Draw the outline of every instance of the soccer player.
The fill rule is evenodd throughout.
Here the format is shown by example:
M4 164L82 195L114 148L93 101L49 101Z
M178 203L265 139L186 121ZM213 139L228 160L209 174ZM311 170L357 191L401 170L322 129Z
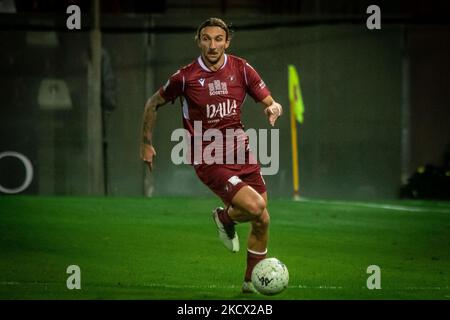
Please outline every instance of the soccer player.
M230 44L231 36L229 28L225 22L218 18L209 18L198 27L195 38L201 55L190 64L181 68L171 76L165 85L160 88L146 103L143 116L142 137L140 155L151 171L153 167L153 158L156 154L152 141L152 135L158 108L168 102L181 97L184 128L190 133L192 142L198 137L198 129L201 124L201 134L210 129L214 129L225 137L220 148L215 148L214 162L194 156L198 150L192 147L191 154L192 164L200 180L222 199L225 208L219 207L213 210L213 218L217 227L219 238L231 252L239 252L239 241L234 224L246 222L252 223L247 243L247 265L242 290L243 294L256 292L251 282L251 274L254 267L258 262L266 257L267 252L269 217L266 188L259 165L248 149L248 139L243 130L243 125L240 118L242 105L247 94L261 104L271 126L282 113L282 106L273 99L269 90L254 68L243 59L224 53ZM212 142L203 137L199 147L203 150ZM230 136L231 128L233 142L231 150L225 143ZM244 151L245 158L239 157Z

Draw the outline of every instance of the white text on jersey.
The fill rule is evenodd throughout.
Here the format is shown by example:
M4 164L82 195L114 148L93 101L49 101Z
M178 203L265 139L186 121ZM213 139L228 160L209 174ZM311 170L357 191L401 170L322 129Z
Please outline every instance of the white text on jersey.
M229 101L231 100L229 99L226 100L228 101L219 103L217 106L214 104L207 104L206 108L207 114L207 118L210 119L217 118L217 117L221 118L234 114L236 114L237 104L236 100Z

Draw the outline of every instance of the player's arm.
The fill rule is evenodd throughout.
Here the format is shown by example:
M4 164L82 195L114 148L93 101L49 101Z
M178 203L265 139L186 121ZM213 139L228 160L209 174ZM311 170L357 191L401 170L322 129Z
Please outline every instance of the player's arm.
M247 91L254 99L262 104L264 108L264 112L268 118L270 125L274 126L277 119L282 113L282 106L273 99L271 95L269 90L255 69L249 64L247 62L243 67L244 76L246 83L246 87Z
M140 147L140 154L141 158L148 166L151 172L153 168L153 158L156 154L152 141L152 136L157 114L157 109L166 103L165 99L161 96L159 92L157 92L149 98L145 105L143 116L142 125L142 139Z
M283 111L282 106L273 99L271 95L269 95L263 99L260 103L262 104L264 108L264 112L268 118L269 122L271 126L274 126L277 119L281 116Z

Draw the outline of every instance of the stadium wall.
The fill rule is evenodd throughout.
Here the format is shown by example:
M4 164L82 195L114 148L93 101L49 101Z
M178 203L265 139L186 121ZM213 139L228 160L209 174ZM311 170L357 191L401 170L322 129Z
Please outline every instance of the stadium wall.
M274 97L280 101L287 112L289 105L288 96L287 65L294 64L298 67L305 105L305 122L299 126L300 193L306 197L369 198L394 198L400 182L401 83L401 31L399 27L387 28L378 34L370 33L363 26L325 26L301 28L279 28L274 30L242 31L236 33L229 52L247 59L259 72L272 91ZM178 67L189 63L198 53L190 35L157 35L158 62L155 67L156 83L162 84ZM193 195L208 194L208 190L201 185L191 168L184 166L173 166L169 161L163 161L155 173L156 186L155 193L162 195L178 193ZM289 197L292 193L292 174L289 118L287 113L279 120L280 136L280 166L278 175L265 177L271 195L277 197ZM175 142L168 144L172 130L181 125L181 113L179 103L158 112L158 132L155 138L159 148L158 159L170 159L170 151ZM251 98L246 100L243 115L243 121L247 128L269 128L259 106ZM184 187L173 189L181 183Z
M364 25L332 25L326 26L292 27L236 31L229 53L246 58L260 73L276 98L288 111L287 64L295 64L299 72L305 106L305 120L298 129L300 174L300 194L305 197L352 199L396 198L401 181L402 161L405 151L402 134L405 81L416 89L428 80L415 76L425 73L428 60L424 59L425 45L436 38L422 28L408 29L408 41L406 47L403 27L391 25L376 31L368 31ZM39 37L33 42L28 31L1 31L1 39L6 45L1 53L2 69L1 79L2 113L1 120L0 151L15 150L24 154L33 162L35 173L32 183L23 193L45 195L89 195L90 178L87 169L87 133L89 40L87 33L57 32L57 44ZM182 126L180 104L176 103L160 109L155 135L157 154L154 174L150 176L139 159L140 121L145 100L180 66L190 63L199 54L191 32L175 33L102 33L103 49L109 56L116 100L114 108L105 112L106 190L110 196L165 196L169 195L212 196L211 192L199 182L192 168L187 165L176 166L170 162L171 149L177 142L170 142L171 131ZM291 197L292 189L289 118L287 113L279 120L280 138L279 171L277 175L265 177L271 197ZM416 120L411 122L407 146L413 150L407 164L410 171L428 153L436 154L444 148L448 126L442 125L432 135L442 137L428 147L426 142L416 145L417 135L424 136L437 129ZM66 110L42 110L38 102L39 86L44 78L61 78L68 84L73 106ZM428 122L448 116L443 106L449 93L443 89L430 94L411 89L410 100L419 95L422 99L421 108L412 102L411 118L428 103L438 102L440 112L427 113ZM17 161L3 159L0 163L0 180L3 186L13 186L23 179L23 169ZM248 97L244 106L243 121L247 128L269 128L259 106ZM175 25L197 25L205 18L195 16L182 20L172 20L162 16L151 21L152 26ZM225 17L236 26L262 22L258 17L240 17ZM444 58L450 49L445 46L432 55L445 67L449 64ZM404 79L404 58L414 57L409 63L411 78ZM149 26L149 20L133 18L133 25ZM440 75L440 83L448 83L448 73ZM448 28L442 27L436 37L442 37Z

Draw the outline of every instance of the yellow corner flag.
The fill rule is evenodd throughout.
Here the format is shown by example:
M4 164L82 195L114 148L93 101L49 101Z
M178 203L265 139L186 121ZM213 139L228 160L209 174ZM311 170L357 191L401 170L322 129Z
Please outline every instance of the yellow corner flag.
M299 176L297 136L296 120L301 123L303 123L303 116L304 108L303 101L300 88L300 84L298 76L296 69L294 65L288 65L288 78L290 109L291 138L292 150L292 169L293 181L293 191L294 200L300 200L299 191Z
M291 106L293 107L293 111L296 119L299 123L303 123L303 119L304 107L303 101L298 74L294 65L288 65L289 79L289 98Z

